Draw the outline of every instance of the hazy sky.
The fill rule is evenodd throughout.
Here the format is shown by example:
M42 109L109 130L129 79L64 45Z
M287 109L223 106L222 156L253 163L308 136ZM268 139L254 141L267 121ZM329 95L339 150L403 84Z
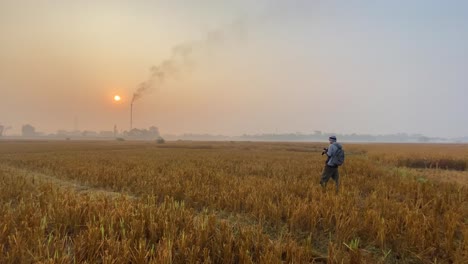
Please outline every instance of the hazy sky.
M112 130L115 123L120 130L129 129L130 101L139 84L147 80L152 66L162 65L169 59L171 72L134 102L134 127L144 128L157 125L163 134L188 132L232 135L259 133L312 132L316 130L341 133L364 133L381 134L402 132L451 137L468 135L468 1L405 1L317 1L309 0L287 1L273 0L254 1L186 0L144 1L0 0L0 124L14 127L9 133L19 132L22 124L31 123L38 131L53 132L59 129L74 130L75 119L80 130ZM189 48L190 52L177 57L179 47ZM112 97L117 93L124 99L119 103L113 102Z

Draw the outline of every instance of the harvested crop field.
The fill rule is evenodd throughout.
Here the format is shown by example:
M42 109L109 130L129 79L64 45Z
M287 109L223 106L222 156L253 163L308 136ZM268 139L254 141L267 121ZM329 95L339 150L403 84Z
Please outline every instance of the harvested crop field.
M31 263L35 262L62 263L468 263L468 145L418 144L345 144L346 162L340 169L341 189L335 194L332 180L324 191L318 183L325 160L320 151L327 144L315 143L203 142L172 142L157 144L153 142L67 141L0 141L0 263Z

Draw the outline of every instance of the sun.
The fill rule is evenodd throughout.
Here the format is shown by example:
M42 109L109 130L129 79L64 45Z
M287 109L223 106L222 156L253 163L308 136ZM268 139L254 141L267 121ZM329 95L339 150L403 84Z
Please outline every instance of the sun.
M118 102L119 100L120 102L121 98L119 95L115 95L114 97L114 101Z

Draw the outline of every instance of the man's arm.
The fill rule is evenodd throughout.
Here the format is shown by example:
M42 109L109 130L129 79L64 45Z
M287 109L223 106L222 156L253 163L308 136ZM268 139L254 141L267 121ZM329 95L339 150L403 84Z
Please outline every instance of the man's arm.
M326 153L328 157L332 157L335 153L337 149L337 147L333 144L331 144L328 149L327 153Z

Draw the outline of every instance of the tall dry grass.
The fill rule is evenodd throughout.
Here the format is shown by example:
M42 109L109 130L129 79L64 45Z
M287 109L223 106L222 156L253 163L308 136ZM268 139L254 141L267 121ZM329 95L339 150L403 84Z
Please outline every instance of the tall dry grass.
M345 167L340 169L342 186L338 195L331 190L322 191L318 183L324 160L320 153L322 144L292 143L198 143L176 142L160 146L147 143L125 142L27 142L0 142L0 186L1 200L0 231L1 263L45 261L80 262L185 263L209 262L218 263L309 263L313 262L348 263L462 263L468 259L468 199L467 186L459 183L438 181L424 175L434 173L432 168L416 170L401 167L399 160L426 158L429 152L438 157L457 160L467 158L468 148L463 146L413 145L345 145L348 154ZM123 194L118 198L110 192ZM45 178L58 180L46 182ZM445 169L444 174L452 173Z

